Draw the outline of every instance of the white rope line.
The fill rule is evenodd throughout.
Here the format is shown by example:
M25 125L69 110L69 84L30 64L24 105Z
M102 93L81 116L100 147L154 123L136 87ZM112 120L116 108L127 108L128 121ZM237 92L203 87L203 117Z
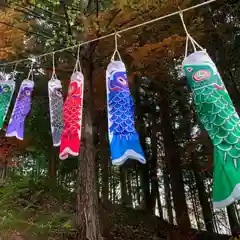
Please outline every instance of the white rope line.
M205 2L204 2L181 10L150 20L139 24L137 24L127 28L111 33L97 38L83 42L79 44L64 48L52 52L48 52L34 57L36 59L38 59L51 54L56 54L54 53L60 52L78 47L84 45L98 41L112 36L118 35L121 33L137 28L153 23L166 18L171 17L175 15L178 15L187 11L198 8L205 5L209 4L216 1L217 0L210 0ZM11 65L17 63L19 63L25 61L31 61L31 59L27 58L23 59L21 59L19 60L6 63L0 64L0 66L4 66Z
M33 81L33 71L34 61L32 61L30 70L29 71L28 75L27 80L30 80L30 75L31 77L31 81Z
M80 56L80 52L81 44L79 44L78 47L77 54L77 58L75 66L73 72L79 71L80 73L82 71L81 67Z
M52 73L51 80L57 79L56 71L55 64L55 52L53 52L52 55Z

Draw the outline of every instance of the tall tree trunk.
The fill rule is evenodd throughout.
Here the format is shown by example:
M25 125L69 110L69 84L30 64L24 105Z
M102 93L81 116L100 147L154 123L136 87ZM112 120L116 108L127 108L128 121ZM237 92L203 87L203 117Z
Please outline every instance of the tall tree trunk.
M133 199L132 186L131 182L132 174L128 172L127 175L127 183L128 197L128 204L131 208L133 205Z
M113 193L113 189L114 185L113 180L113 168L110 164L109 168L110 180L110 189L109 187L110 193L110 200L113 204L113 198L114 200Z
M151 178L151 211L153 214L155 213L156 201L158 189L158 185L157 166L157 139L157 131L158 133L157 123L156 118L157 120L156 111L156 107L154 107L152 117L152 125L151 144L151 150L152 154L151 159L151 164L150 168L151 172L150 174Z
M149 163L150 162L146 161L146 164L142 164L139 166L140 174L140 179L142 194L142 201L141 206L147 211L152 211L152 204L150 191L149 178L150 178L149 171ZM139 91L140 87L140 76L136 75L135 74L134 82L135 86L135 90L133 93L135 97L135 114L137 118L136 125L137 130L140 134L140 143L142 147L144 152L145 152L145 129L139 127L140 123L141 120L142 122L142 113L140 108L141 104Z
M190 223L186 201L183 180L180 163L181 159L179 152L178 147L175 142L173 130L172 125L172 120L170 114L170 103L163 85L160 89L160 98L161 106L160 104L161 118L161 122L162 130L164 141L165 155L168 162L168 166L170 174L170 180L172 188L173 199L177 222L179 226L182 230L186 230L190 228Z
M196 221L197 225L197 229L200 230L201 230L200 219L199 214L198 207L196 203L196 192L195 190L196 188L194 183L193 185L194 181L194 176L191 170L189 172L187 169L188 181L188 182L190 193L193 209L194 214Z
M101 114L103 115L101 122L100 133L100 152L101 158L100 156L101 162L102 180L102 202L105 204L103 205L107 205L109 200L109 149L107 139L107 121L105 117L105 114Z
M237 216L235 209L233 204L231 204L231 205L227 207L227 211L229 220L230 226L232 233L233 234L239 233L240 231L240 226Z
M56 183L57 167L57 163L56 159L57 153L57 149L53 147L51 150L51 153L49 157L48 168L48 177L50 181L54 183L55 181Z
M174 223L173 218L173 212L172 207L171 194L169 178L169 174L166 166L163 171L164 181L165 198L167 207L168 217L169 223L172 224Z
M120 166L120 177L121 193L121 201L122 205L126 206L128 201L127 187L126 182L126 173L127 173L125 168L123 167L125 166Z
M100 187L101 189L100 180L100 164L99 151L97 157L95 154L95 162L96 162L95 166L96 182L97 196L100 201Z
M203 215L204 220L207 231L212 232L214 232L214 229L212 216L212 212L210 204L208 200L208 196L206 195L204 183L201 176L200 169L194 155L194 153L192 153L191 156L192 160L192 164L193 172L195 177L197 190L198 190L199 198L202 209Z
M149 163L147 162L146 164L142 165L140 165L140 175L142 195L142 207L147 211L152 212L152 203L150 191L149 180Z
M116 192L116 174L114 166L111 167L112 175L111 177L112 181L112 189L113 195L112 193L113 199L113 203L115 204L117 199Z
M139 169L137 165L136 167L136 189L137 187L136 192L136 198L139 206L141 202L141 196L140 198L141 194L140 191L139 176Z
M163 213L162 209L161 198L159 190L158 181L157 183L157 202L159 217L162 218L163 218Z
M101 234L99 218L98 213L98 201L96 185L95 156L95 151L93 129L93 94L92 77L93 67L92 54L88 54L90 55L88 61L84 62L85 76L84 102L83 115L83 131L81 145L81 157L79 160L79 166L77 180L77 214L78 240L98 240L102 239ZM91 45L87 50L87 52L92 52Z

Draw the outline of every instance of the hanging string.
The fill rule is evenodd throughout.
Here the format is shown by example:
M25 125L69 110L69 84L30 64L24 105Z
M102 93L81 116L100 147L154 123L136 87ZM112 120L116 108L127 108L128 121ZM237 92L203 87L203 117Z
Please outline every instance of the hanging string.
M14 75L15 75L19 61L18 63L17 61L13 70Z
M33 67L35 62L33 59L32 62L31 67L28 74L27 80L29 80L33 81ZM31 78L30 80L30 76L31 74Z
M14 80L15 80L15 77L17 73L17 69L18 63L17 61L14 67L13 71L11 75L11 79Z
M187 37L186 38L186 42L185 57L187 56L188 45L188 41L190 40L194 49L194 53L195 52L197 51L196 46L203 51L204 51L204 47L203 49L193 38L189 33L187 29L186 24L185 24L182 10L179 8L180 9L179 14L181 21Z
M187 35L186 39L185 52L185 59L187 57L188 49L189 36Z
M110 37L115 36L116 32L118 34L134 29L162 20L173 16L178 15L187 11L198 8L205 5L215 2L217 0L210 0L205 2L180 10L182 11L178 11L159 17L154 19L138 24L132 26L118 31L113 33L108 34L85 42L75 45L65 48L61 49L51 52L45 53L41 55L36 56L35 58L38 59L45 56L55 53L60 52L67 50L73 49L77 47L91 43ZM3 66L15 64L17 62L29 61L29 58L25 58L27 59L20 59L20 60L7 63L0 64L0 66ZM199 48L197 41L196 43L194 39L192 39Z
M5 80L7 79L5 78L6 72L6 66L3 66L1 72L2 70L2 75L3 75Z
M52 55L52 73L51 80L57 79L56 71L55 64L55 52L53 52Z
M112 62L113 60L114 62L116 53L120 61L122 61L121 56L118 50L118 39L116 38L121 37L116 31L115 33L115 49L111 59Z
M78 72L82 72L80 60L80 52L81 44L78 45L77 58L76 62L73 72L80 71Z

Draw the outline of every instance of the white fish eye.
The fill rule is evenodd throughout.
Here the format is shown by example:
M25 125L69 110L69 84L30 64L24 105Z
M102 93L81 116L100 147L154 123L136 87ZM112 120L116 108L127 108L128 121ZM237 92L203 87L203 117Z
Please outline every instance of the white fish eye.
M26 96L30 96L31 93L30 90L26 90L25 92Z
M118 77L118 80L121 84L126 85L127 83L125 79L121 77Z
M57 96L61 97L62 96L61 91L57 90L56 93Z
M8 87L4 87L3 90L3 92L8 92L9 90L9 88Z

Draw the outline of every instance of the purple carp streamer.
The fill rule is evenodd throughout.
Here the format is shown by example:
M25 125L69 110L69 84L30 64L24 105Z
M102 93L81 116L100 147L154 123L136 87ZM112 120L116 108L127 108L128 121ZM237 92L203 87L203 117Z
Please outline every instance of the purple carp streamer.
M34 82L29 80L24 80L21 85L18 94L14 107L9 124L7 128L6 135L8 137L15 137L20 140L23 140L24 136L24 123L26 118L30 111L31 107L31 97L34 85Z

